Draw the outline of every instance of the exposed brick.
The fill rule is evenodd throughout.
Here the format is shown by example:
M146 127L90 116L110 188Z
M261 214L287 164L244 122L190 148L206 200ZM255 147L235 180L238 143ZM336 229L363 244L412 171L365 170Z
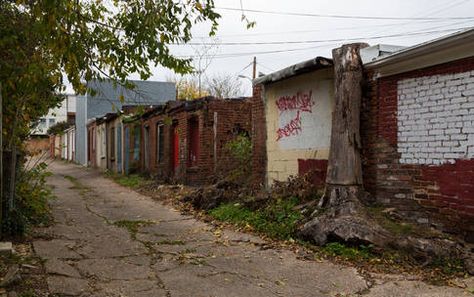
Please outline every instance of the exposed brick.
M149 127L150 138L149 143L149 166L145 166L144 158L145 148L142 140L141 159L141 170L157 176L162 179L172 179L179 182L189 184L203 184L217 181L221 177L225 176L239 165L238 161L233 158L226 149L226 144L240 134L251 135L251 101L238 99L226 100L209 98L187 104L183 103L174 108L170 107L168 110L151 115L142 119L142 135L146 126ZM189 162L190 139L189 134L192 118L198 125L199 136L198 153L195 162ZM177 167L173 168L172 138L173 124L178 129L179 141L179 161ZM157 158L157 124L163 124L164 132L164 158L159 162Z
M298 175L310 174L312 180L314 185L323 187L325 183L328 163L328 160L305 159L298 159Z
M262 95L264 89L264 85L255 85L253 88L253 95L251 100L252 104L251 108L252 120L252 144L253 148L252 165L252 179L255 186L260 186L265 183L266 175L266 165L267 161L266 144L266 137L267 139L266 131L265 110L265 106Z
M468 90L474 88L474 57L468 58L375 80L368 80L367 94L362 103L361 127L364 186L380 203L399 209L410 219L429 218L430 223L450 231L468 234L469 226L464 222L473 222L474 216L474 149L470 150L474 142L471 130L474 110L470 106L474 101ZM374 77L372 73L367 73L367 77Z

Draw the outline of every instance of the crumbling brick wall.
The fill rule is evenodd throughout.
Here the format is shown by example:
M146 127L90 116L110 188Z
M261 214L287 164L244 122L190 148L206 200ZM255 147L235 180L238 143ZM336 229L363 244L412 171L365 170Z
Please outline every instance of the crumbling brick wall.
M267 159L266 144L266 136L265 103L263 99L263 95L264 89L263 85L255 85L253 88L253 95L251 99L252 127L251 131L252 135L252 181L255 186L259 186L264 185L266 178L266 163Z
M248 100L238 99L231 99L227 100L208 98L193 102L183 103L175 107L165 110L142 120L142 133L148 124L150 136L149 147L151 148L148 169L145 167L143 154L145 149L142 141L142 171L147 171L158 178L170 180L188 184L200 184L211 183L216 181L238 165L225 148L227 143L241 132L250 135L251 125L251 114L250 110L251 104ZM198 155L195 162L190 162L189 153L191 142L189 135L192 123L198 123ZM162 162L157 162L156 148L157 142L156 128L158 123L162 123L164 128L164 158ZM176 128L179 136L179 160L178 164L174 169L173 162L172 142L173 124Z
M468 235L474 232L474 166L474 57L382 78L371 81L372 74L368 73L370 84L368 95L364 101L361 121L363 146L364 177L365 187L379 203L396 208L407 218L423 223L434 224L446 230L456 232L461 231Z

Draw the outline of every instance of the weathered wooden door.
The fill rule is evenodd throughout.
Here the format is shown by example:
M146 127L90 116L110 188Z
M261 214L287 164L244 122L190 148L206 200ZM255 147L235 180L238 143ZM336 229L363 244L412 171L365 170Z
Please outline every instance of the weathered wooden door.
M130 150L130 130L128 126L126 126L124 130L124 172L127 176L129 172L129 168Z
M144 161L144 167L147 172L150 168L149 164L150 160L150 147L149 142L150 134L150 130L149 126L147 126L145 127L144 138Z
M172 134L171 132L172 138L171 145L172 145L171 149L172 155L172 169L173 173L174 173L179 165L179 134L178 130L177 125L173 125L172 130Z
M117 163L117 172L120 173L122 172L122 129L122 125L123 124L119 123L116 129L117 149L116 153Z

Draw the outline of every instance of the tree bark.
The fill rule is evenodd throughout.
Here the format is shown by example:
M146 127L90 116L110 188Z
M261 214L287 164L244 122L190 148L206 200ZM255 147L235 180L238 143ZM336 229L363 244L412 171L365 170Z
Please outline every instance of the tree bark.
M367 44L349 44L333 50L332 55L333 55L335 78L335 108L332 120L332 127L330 149L326 181L328 185L362 185L362 170L360 154L361 146L359 126L360 128L360 112L362 96L363 68L359 52Z
M387 240L388 234L370 219L360 199L365 193L363 186L361 158L360 153L361 149L360 132L360 113L362 97L363 68L360 56L360 49L367 46L366 44L349 44L333 50L333 54L335 77L335 108L333 113L330 150L327 173L325 195L321 198L318 209L313 215L313 219L303 226L300 234L304 237L308 237L321 246L331 239L335 239L350 242L367 242L383 245Z
M349 214L357 212L357 208L355 204L359 202L360 195L364 195L363 186L362 169L360 151L361 151L360 128L360 113L362 97L363 67L360 55L360 49L366 47L368 44L349 44L333 50L333 55L335 80L335 107L332 119L332 126L330 148L328 163L325 194L321 200L319 206L322 207L339 207L341 212Z

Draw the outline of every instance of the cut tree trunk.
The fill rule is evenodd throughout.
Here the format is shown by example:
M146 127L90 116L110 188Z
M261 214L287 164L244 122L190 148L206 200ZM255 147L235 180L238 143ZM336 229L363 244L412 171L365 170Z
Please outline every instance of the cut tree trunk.
M382 245L387 241L389 236L385 230L372 222L367 214L361 202L362 196L366 195L363 188L362 169L360 152L361 148L360 133L360 113L362 97L363 68L360 56L360 49L366 47L367 44L356 43L358 44L349 44L333 50L333 54L335 78L335 106L332 121L331 139L327 173L325 194L321 199L313 219L304 225L301 231L302 235L311 239L320 245L324 244L329 240L340 240L348 242L374 243Z
M333 54L335 78L335 108L332 120L332 127L330 149L326 181L328 185L357 186L362 186L362 170L360 152L361 146L359 126L360 128L360 111L362 96L363 68L359 53L360 48L367 46L366 44L350 44L333 50Z
M360 56L360 49L367 46L367 44L349 44L333 50L333 54L335 78L335 108L332 119L332 126L329 158L328 163L326 183L326 192L320 204L321 207L339 207L343 205L346 206L340 209L347 213L351 213L355 211L353 203L359 200L359 196L363 190L362 168L360 152L361 148L360 131L360 113L362 97L363 68Z

